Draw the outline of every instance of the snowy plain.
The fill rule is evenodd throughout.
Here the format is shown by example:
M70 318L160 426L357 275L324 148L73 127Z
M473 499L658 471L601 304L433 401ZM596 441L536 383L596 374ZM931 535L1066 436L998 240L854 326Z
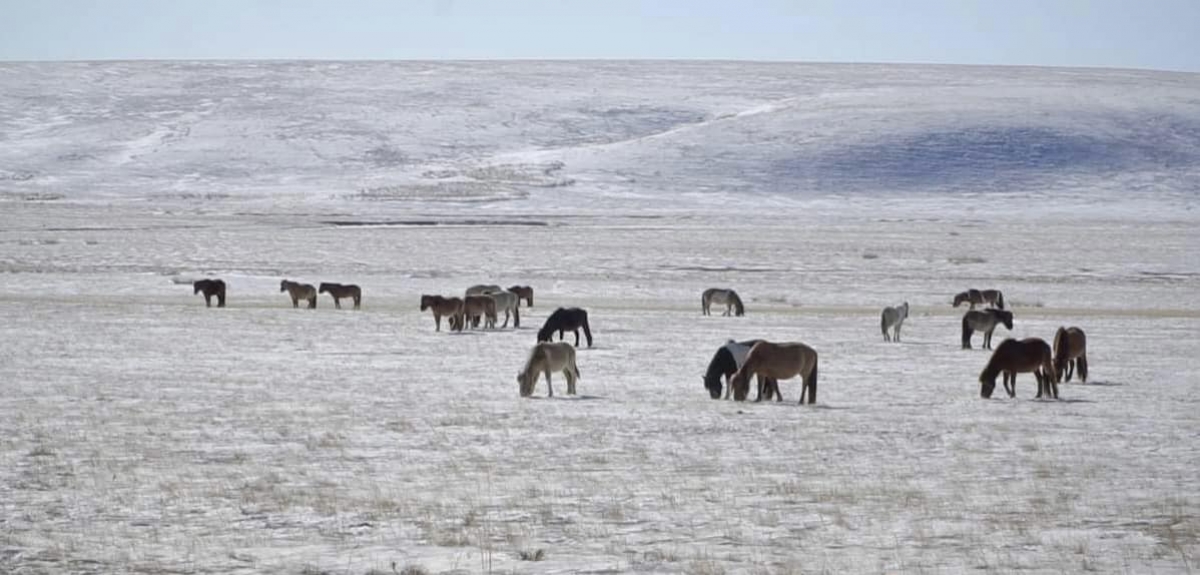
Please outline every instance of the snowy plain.
M1190 572L1200 551L1200 256L1200 75L1118 70L695 62L118 62L0 64L0 573L429 573ZM1089 335L1090 382L1063 384L1059 401L1035 400L1031 376L1020 379L1017 398L979 399L977 379L989 353L959 348L959 318L949 299L968 287L1002 289L1017 318L1010 336L1051 338L1058 325L1079 325ZM797 407L798 382L782 382L785 403L712 401L699 378L719 344L752 337L807 342L821 354L819 403ZM568 397L558 376L554 398L519 399L515 379L545 315L561 304L588 308L596 342L579 350L580 396ZM420 293L456 294L475 283L529 284L536 292L519 329L440 334L417 306ZM295 309L277 287L282 278L361 284L363 310ZM701 317L698 294L713 285L735 287L748 302L745 318ZM899 345L879 335L879 309L904 301L914 306ZM229 282L229 307L207 310L189 282L209 275Z

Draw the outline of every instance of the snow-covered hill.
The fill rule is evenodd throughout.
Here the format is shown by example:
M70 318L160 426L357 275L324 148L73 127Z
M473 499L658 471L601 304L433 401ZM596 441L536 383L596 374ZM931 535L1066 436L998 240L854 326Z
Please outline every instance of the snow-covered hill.
M681 62L373 62L137 63L0 64L0 196L183 198L282 196L287 199L434 200L471 201L527 198L530 194L557 199L610 197L693 198L699 201L734 194L772 195L789 198L874 192L913 194L1033 192L1058 196L1193 194L1200 188L1200 75L1135 71L982 67Z

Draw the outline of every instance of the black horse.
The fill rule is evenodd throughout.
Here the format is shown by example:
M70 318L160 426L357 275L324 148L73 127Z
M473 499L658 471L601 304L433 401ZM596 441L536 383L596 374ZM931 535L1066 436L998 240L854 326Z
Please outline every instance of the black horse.
M206 301L206 307L211 307L211 297L216 296L218 303L217 307L221 308L225 307L226 285L221 279L204 279L193 282L194 291L194 295L203 293Z
M751 347L760 341L756 339L739 342L735 342L731 340L717 350L710 363L703 378L705 386L713 400L720 399L722 394L722 377L724 377L726 390L730 379L740 366L737 358L731 348L735 346L741 348L740 352L743 360ZM764 381L760 379L757 400L761 400L764 394L768 400L774 395L778 401L782 401L782 396L778 389L778 385L776 380L768 378Z
M572 331L575 335L575 347L579 346L579 329L583 330L589 349L593 341L588 322L588 315L586 310L579 308L557 308L547 319L537 335L537 342L551 341L554 332L558 332L560 341L564 339L563 331Z

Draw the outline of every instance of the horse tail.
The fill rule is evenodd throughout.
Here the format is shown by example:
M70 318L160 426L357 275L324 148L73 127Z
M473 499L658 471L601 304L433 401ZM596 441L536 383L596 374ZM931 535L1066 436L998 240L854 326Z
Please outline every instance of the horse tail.
M520 316L519 312L520 306L520 298L518 297L512 311L514 319L514 329L520 327Z
M705 289L701 296L701 302L702 314L706 315L708 311L708 307L709 291Z
M997 298L996 302L998 308L1002 310L1005 309L1005 305L1003 296L1001 291L997 289Z
M745 311L743 303L740 297L737 293L730 289L730 294L732 295L734 302L735 308L735 312L737 316L744 316Z
M589 348L592 347L593 340L589 325L588 318L586 311L584 310L582 320L582 328L586 337L587 343Z
M1076 359L1076 371L1078 372L1081 383L1086 383L1088 371L1086 352Z
M887 320L887 310L885 309L881 314L881 332L886 342L888 338L887 327L888 329Z

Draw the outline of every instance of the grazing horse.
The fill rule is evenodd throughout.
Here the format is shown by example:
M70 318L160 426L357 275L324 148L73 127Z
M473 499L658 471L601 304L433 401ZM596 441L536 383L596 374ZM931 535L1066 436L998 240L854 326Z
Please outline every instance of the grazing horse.
M953 307L957 307L963 303L969 303L969 309L974 310L976 305L990 304L1001 310L1005 308L1003 296L999 290L990 289L986 290L970 289L955 295L953 302Z
M564 331L572 331L575 335L575 347L579 346L579 328L583 330L589 348L592 347L593 340L588 321L588 315L586 310L579 308L557 308L546 320L537 333L537 342L552 341L553 332L557 332L561 342L564 338Z
M206 301L206 307L211 307L211 297L216 296L219 309L225 307L226 285L224 281L220 279L209 278L193 282L194 291L194 295L203 293Z
M895 307L885 307L882 312L881 319L881 329L885 342L892 341L899 342L901 327L904 321L909 315L909 303L905 301L902 305ZM889 329L893 330L894 334L889 336Z
M487 295L492 296L496 303L497 315L502 308L506 316L502 327L506 328L511 317L514 324L514 328L520 328L520 318L518 309L520 301L520 296L510 290L506 290L497 285L477 285L469 288L466 292L466 296L481 295ZM473 320L473 325L477 327L477 320Z
M775 343L760 341L752 347L744 363L734 375L730 382L736 401L744 401L748 393L748 383L750 374L756 375L777 380L788 379L798 376L802 377L802 390L799 403L803 404L807 393L809 404L815 403L817 394L818 356L817 352L803 343Z
M1005 390L1011 397L1015 397L1015 374L1033 372L1038 382L1038 398L1042 397L1043 393L1057 399L1058 391L1055 379L1050 346L1041 338L1027 338L1022 340L1006 339L996 348L980 376L981 394L982 398L990 398L994 392L996 376L1003 373Z
M449 328L453 331L462 331L462 325L458 323L458 319L462 314L463 302L462 298L454 297L447 298L439 295L422 295L420 311L424 311L430 309L435 319L436 331L440 331L440 325L441 319L444 315L449 318Z
M529 286L514 285L508 288L508 291L517 294L518 298L526 300L527 307L533 308L533 288Z
M1081 382L1086 383L1088 371L1088 365L1086 353L1086 335L1080 328L1074 327L1067 328L1059 327L1056 333L1053 346L1054 356L1055 378L1056 382L1066 381L1070 382L1077 365Z
M484 319L484 329L495 329L497 318L497 310L496 301L491 295L468 295L463 300L462 312L459 318L462 326L478 327L478 319L481 315Z
M731 309L736 316L744 316L744 306L742 301L736 292L732 289L714 288L708 288L702 294L702 311L703 315L710 315L710 308L712 304L725 305L727 310L721 315L726 316L731 315Z
M576 363L576 353L574 347L564 342L551 343L547 342L542 342L535 345L531 351L524 367L517 375L520 397L526 397L531 396L540 374L544 373L548 389L548 397L554 397L551 381L551 373L555 371L562 371L567 380L568 388L568 395L576 395L576 381L580 379L580 373Z
M305 284L294 282L284 279L281 283L281 287L280 292L288 292L292 300L294 309L299 307L299 300L308 300L308 309L313 309L317 307L317 290L310 284Z
M722 377L725 377L725 399L729 399L732 392L732 387L729 383L730 378L744 363L746 357L752 346L762 340L750 340L739 342L728 340L714 355L703 377L704 384L713 400L721 399L722 385ZM758 376L758 394L755 401L760 401L765 393L768 400L774 395L779 402L783 400L776 380Z
M340 299L349 298L353 299L354 305L354 309L360 309L361 301L361 289L358 285L350 284L345 285L336 283L319 283L318 293L329 293L335 302L335 307L340 309Z
M974 331L984 332L982 349L991 349L992 333L998 325L1003 324L1010 332L1013 328L1013 316L1011 312L989 308L981 311L967 311L964 315L962 321L962 349L971 349L971 338Z

